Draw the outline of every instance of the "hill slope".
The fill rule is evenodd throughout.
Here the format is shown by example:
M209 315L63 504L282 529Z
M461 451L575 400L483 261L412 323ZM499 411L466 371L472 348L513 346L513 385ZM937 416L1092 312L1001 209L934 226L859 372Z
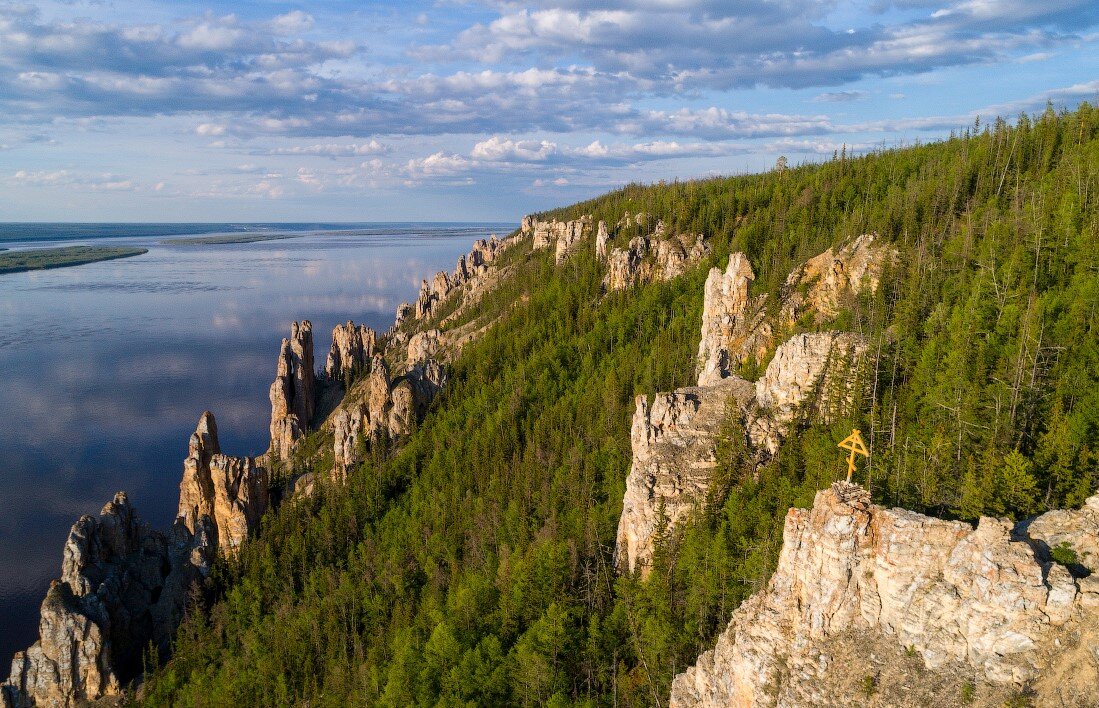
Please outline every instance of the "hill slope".
M318 481L316 491L275 509L220 577L223 593L207 612L192 611L179 631L173 659L148 679L142 695L150 704L567 704L665 704L673 678L709 647L741 601L764 584L777 559L784 516L845 472L835 444L857 425L873 448L869 485L877 501L968 521L984 514L1020 517L1062 506L1078 506L1094 491L1099 437L1099 113L1086 105L1074 113L997 124L939 143L762 175L624 189L540 218L574 219L587 214L611 227L608 246L629 253L629 241L662 220L668 234L704 234L710 251L680 275L607 292L605 267L586 238L561 260L524 239L509 251L509 271L474 307L494 323L456 355L446 388L401 446L375 446L342 485ZM871 382L856 407L826 425L808 418L758 470L731 423L717 448L716 491L686 525L659 538L648 579L614 574L615 537L630 459L630 419L635 397L693 383L707 270L741 250L757 269L750 294L770 293L773 303L790 271L831 246L873 232L899 254L874 293L849 299L822 326L859 333L869 342ZM744 361L737 373L754 381L774 349L761 359ZM316 432L301 444L305 453L320 446Z

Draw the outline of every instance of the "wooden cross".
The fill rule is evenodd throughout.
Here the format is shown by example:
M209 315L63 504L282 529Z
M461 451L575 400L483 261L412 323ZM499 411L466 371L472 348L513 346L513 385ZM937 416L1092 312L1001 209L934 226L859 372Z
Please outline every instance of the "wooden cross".
M868 457L869 453L858 429L853 429L852 434L838 444L839 448L850 450L850 454L848 458L848 465L847 482L850 483L853 473L856 468L855 462L856 458L856 454Z

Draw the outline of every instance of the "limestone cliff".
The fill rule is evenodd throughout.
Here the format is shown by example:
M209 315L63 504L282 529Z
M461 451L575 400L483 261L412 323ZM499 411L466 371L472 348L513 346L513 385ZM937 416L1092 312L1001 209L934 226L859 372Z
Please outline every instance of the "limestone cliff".
M657 280L670 280L681 275L692 265L699 262L709 254L709 245L703 235L683 234L669 235L663 222L659 222L652 234L635 236L629 242L627 248L612 248L606 256L607 271L604 277L604 287L609 291L621 290Z
M749 297L749 286L756 276L744 253L732 253L725 271L715 268L711 270L705 286L702 334L699 346L697 365L699 385L707 385L728 375L749 359L761 363L776 343L775 337L789 331L805 318L809 325L819 326L837 314L844 302L866 292L876 292L883 270L895 259L896 251L891 246L879 244L874 234L864 234L850 241L826 250L795 269L788 275L780 289L777 311L768 315L768 294Z
M251 457L235 457L221 454L214 415L207 411L200 418L196 431L191 437L180 488L178 519L192 534L205 517L211 521L216 547L226 555L235 554L243 540L257 527L260 518L270 505L268 472Z
M750 402L754 394L751 384L734 376L714 386L679 389L672 393L658 393L650 405L646 396L638 396L631 429L633 460L627 480L623 509L618 528L616 566L623 571L646 570L651 563L656 537L662 528L669 528L683 521L706 497L717 461L716 448L722 425Z
M784 438L803 423L832 421L850 412L863 392L867 344L859 334L830 331L796 334L777 347L762 376L753 385L733 373L747 358L764 361L774 344L775 334L791 324L769 318L766 295L750 297L749 288L756 275L743 253L733 253L725 270L712 269L705 284L703 313L698 358L698 386L657 395L651 410L640 402L634 417L631 442L633 455L617 536L616 564L620 571L648 573L659 528L674 530L710 491L716 461L714 457L720 428L735 419L753 458L761 464L776 454ZM796 317L807 311L823 313L854 289L875 285L887 250L871 248L873 237L864 237L834 251L830 249L796 269L787 280L782 301ZM822 285L822 264L831 264L825 271L840 274ZM611 254L609 276L614 274L616 254ZM726 405L701 405L707 401L720 401Z
M698 354L698 385L709 385L729 375L750 356L761 362L772 345L772 328L765 318L766 294L753 298L749 296L749 286L756 276L744 253L733 253L724 272L717 268L712 268L705 284L702 328Z
M9 680L1 688L6 706L76 706L108 697L118 697L123 687L141 672L143 652L150 642L166 653L191 591L209 571L214 552L214 531L208 518L197 524L195 534L178 522L167 537L141 522L125 494L120 492L102 510L99 517L84 516L73 526L65 545L60 579L52 583L42 604L39 639L30 648L15 655Z
M1049 558L1046 544L1059 533L1093 542L1099 532L1099 497L1090 498L1082 511L1058 511L1015 526L1004 520L982 518L976 528L964 523L938 520L909 511L876 507L862 488L840 482L817 494L812 510L793 509L787 514L778 566L767 586L737 609L714 649L703 654L696 665L674 679L670 702L673 707L726 706L959 705L966 683L974 705L1002 705L1005 699L1026 687L1035 705L1099 705L1099 630L1099 576L1076 576ZM873 687L873 700L864 690Z
M272 408L270 431L271 435L270 456L275 459L285 459L289 457L294 445L304 434L312 420L315 411L316 399L312 327L308 320L292 323L290 339L283 339L277 363L276 378L271 387L269 396Z
M333 329L331 349L326 360L325 373L330 380L341 381L348 379L368 366L377 348L377 335L372 329L364 325L356 325L349 319L346 323L338 325Z
M861 393L863 381L860 374L865 369L866 341L860 334L829 331L795 335L776 349L774 356L755 386L755 407L750 413L747 426L748 439L753 448L766 456L774 455L786 434L797 419L827 423L849 412Z
M787 323L795 323L808 311L817 322L833 317L837 313L845 298L876 291L884 270L896 258L896 249L886 244L879 244L876 234L863 234L852 240L828 249L793 271L787 278L782 289L782 318Z

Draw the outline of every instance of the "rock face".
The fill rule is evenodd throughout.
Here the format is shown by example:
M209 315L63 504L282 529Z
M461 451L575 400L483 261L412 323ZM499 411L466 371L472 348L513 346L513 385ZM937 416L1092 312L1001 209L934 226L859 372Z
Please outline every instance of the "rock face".
M861 393L862 380L860 375L864 368L867 345L864 338L858 334L829 331L796 335L778 347L763 376L756 382L755 393L756 408L751 413L747 430L751 446L773 456L787 432L798 417L827 423L848 413Z
M1018 687L1041 676L1074 676L1074 680L1037 681L1034 705L1096 705L1099 700L1094 653L1099 647L1094 625L1099 613L1099 578L1078 578L1043 555L1027 527L1085 530L1095 539L1099 498L1092 498L1082 512L1059 512L1013 529L1008 521L983 517L977 526L934 519L909 511L876 507L862 488L840 482L817 494L812 510L791 509L787 516L778 567L767 586L737 609L714 649L703 654L696 665L674 679L670 703L675 707L851 705L863 702L851 685L848 666L835 655L845 637L858 636L864 651L902 648L927 671L921 682L933 687L960 674L975 677L985 692L1004 686ZM889 695L890 686L877 686L882 704L906 705L913 695Z
M595 242L595 251L597 259L601 262L605 261L608 255L607 246L609 237L605 221L601 220L598 225L598 229Z
M765 360L776 336L767 315L767 296L750 297L749 288L755 275L744 253L733 253L725 270L712 269L705 285L703 318L698 355L698 386L657 395L651 409L641 400L634 417L632 439L633 455L617 537L616 564L620 571L648 573L659 529L674 530L711 490L719 430L734 418L743 428L746 446L758 464L775 456L784 438L804 421L829 422L850 413L863 391L867 344L860 335L832 331L797 334L778 347L760 379L753 386L733 373L746 359ZM871 249L872 237L866 237L835 251L830 250L793 271L784 288L804 299L785 298L797 316L811 308L821 313L852 289L878 283L870 275L888 251ZM608 273L612 287L644 271L648 240L637 236L628 251L616 249L609 256ZM830 272L857 275L832 278L828 287L821 285L821 263L832 263ZM681 261L678 255L660 267L671 273ZM664 233L663 224L657 224L656 234Z
M64 549L61 578L53 582L41 607L40 640L14 657L10 679L0 689L6 706L73 706L120 694L122 687L141 672L143 651L150 642L166 653L191 590L209 571L214 552L213 528L208 519L198 525L196 534L177 523L169 537L148 528L137 516L125 493L120 493L102 509L99 518L84 516L73 526Z
M558 238L555 253L555 264L561 264L575 248L578 241L591 230L591 216L585 216L578 220L566 222L564 233Z
M470 252L459 257L453 273L439 272L429 281L423 279L417 300L412 306L404 304L398 308L396 326L401 326L408 318L425 319L437 315L441 304L451 298L453 294L463 289L476 290L482 277L488 273L491 265L503 250L515 243L517 239L500 240L494 235L487 239L480 239L475 242Z
M705 285L701 338L698 353L698 385L710 385L729 375L750 356L759 361L763 360L772 344L772 328L765 320L766 294L752 299L749 295L749 285L756 277L747 257L742 253L734 253L730 257L726 270L711 269Z
M225 555L234 555L250 532L258 526L260 518L270 506L268 472L263 466L257 466L253 458L229 456L221 453L214 416L208 411L202 414L195 432L190 439L188 456L184 462L184 472L180 487L178 519L191 533L195 533L205 516L211 521L215 544Z
M356 404L349 407L338 410L333 417L333 424L334 464L332 477L336 481L343 481L354 466L359 462L358 447L358 442L362 437L366 428L367 420L367 412L361 404Z
M670 280L681 275L692 265L700 261L709 254L709 247L703 235L682 234L668 237L663 222L659 222L654 232L649 236L637 236L631 239L626 249L612 248L607 256L607 272L604 278L604 288L609 291L615 291L658 280Z
M325 374L331 380L342 381L365 369L374 355L377 345L377 335L372 329L364 325L356 325L350 320L333 328L331 348L326 361Z
M782 316L787 323L794 323L808 310L818 322L836 315L844 297L856 296L862 292L875 292L885 267L896 257L896 250L888 245L878 244L876 234L863 234L849 242L829 249L808 261L788 276L782 290Z
M270 389L270 399L272 407L270 453L274 459L285 459L289 457L294 445L304 434L314 415L316 402L316 386L313 353L312 324L306 320L292 323L290 339L283 339L278 360L276 378Z
M750 383L736 378L730 378L713 387L680 389L672 393L658 393L650 405L645 396L638 396L631 429L633 460L629 474L617 535L616 566L623 572L648 571L658 533L683 521L707 495L717 462L716 448L722 425L752 399L754 392Z

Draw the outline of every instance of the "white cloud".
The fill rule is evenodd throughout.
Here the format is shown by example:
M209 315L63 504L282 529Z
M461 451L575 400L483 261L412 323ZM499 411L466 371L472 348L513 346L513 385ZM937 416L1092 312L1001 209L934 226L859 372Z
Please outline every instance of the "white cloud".
M477 143L471 151L471 156L477 160L498 161L515 161L536 162L543 161L557 153L557 144L546 140L513 140L497 136L493 136L487 140Z

